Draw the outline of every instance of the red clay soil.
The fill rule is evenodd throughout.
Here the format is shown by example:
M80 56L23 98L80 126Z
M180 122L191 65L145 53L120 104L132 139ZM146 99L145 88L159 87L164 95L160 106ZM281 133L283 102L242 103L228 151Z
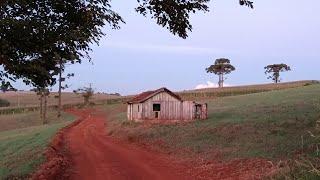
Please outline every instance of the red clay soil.
M41 166L39 170L33 175L32 179L50 179L99 180L117 180L128 179L132 180L141 179L164 179L168 180L191 179L261 179L267 172L271 172L274 168L265 160L254 159L250 160L235 160L228 163L205 163L200 166L195 164L184 164L173 161L166 155L147 150L138 146L118 141L106 134L106 116L89 110L74 110L70 112L80 117L77 121L60 131L53 140L46 154L47 158L47 162Z
M47 162L41 166L39 170L32 176L32 179L53 179L96 180L103 180L142 179L190 179L183 174L183 167L172 162L166 157L162 155L146 151L141 148L118 141L107 136L105 126L105 115L94 115L87 111L78 111L72 110L71 113L80 116L80 119L68 127L60 131L53 140L46 154L47 158Z

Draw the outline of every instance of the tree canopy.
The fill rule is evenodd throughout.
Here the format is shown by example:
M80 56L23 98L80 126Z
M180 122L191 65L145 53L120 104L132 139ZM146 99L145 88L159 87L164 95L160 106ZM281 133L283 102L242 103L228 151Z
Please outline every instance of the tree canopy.
M282 63L280 64L272 64L265 67L264 66L265 72L265 74L270 74L272 75L268 76L268 79L271 79L276 83L280 82L280 72L291 71L291 67L286 64Z
M137 0L139 5L136 9L137 12L145 16L150 14L152 19L155 19L157 24L168 29L172 33L182 38L188 38L188 31L192 31L192 26L189 20L191 13L195 13L200 11L204 12L208 12L210 10L207 4L211 1L209 0L154 0ZM239 0L240 5L244 5L253 8L253 2L248 0Z
M90 50L90 44L97 43L104 34L101 28L107 24L116 29L119 28L118 24L123 21L121 17L111 9L109 0L43 0L39 1L29 0L20 0L12 1L9 0L0 2L0 65L4 68L0 73L0 80L7 78L13 80L21 77L27 84L30 83L35 86L45 87L54 84L55 80L54 76L57 75L58 70L57 63L61 59L67 60L72 63L80 62L85 57L89 58L88 53Z
M221 59L217 59L214 64L207 68L206 69L207 73L213 73L219 76L219 83L218 81L219 87L223 87L224 79L224 75L229 74L233 71L235 71L235 67L231 64L230 65L230 60L225 58L219 58Z
M91 51L90 44L98 42L104 34L101 29L106 25L117 30L124 21L119 14L112 10L110 0L4 0L0 1L0 67L0 81L22 79L27 84L42 88L54 85L56 82L56 77L60 71L61 66L56 65L62 60L66 63L80 63L85 58L90 59L88 52ZM151 18L156 19L156 23L168 29L170 32L183 38L187 38L188 32L192 30L192 26L189 20L191 14L200 11L206 12L209 11L208 3L210 0L137 0L138 6L135 11L145 16L151 14ZM252 2L247 0L239 0L240 4L253 8Z

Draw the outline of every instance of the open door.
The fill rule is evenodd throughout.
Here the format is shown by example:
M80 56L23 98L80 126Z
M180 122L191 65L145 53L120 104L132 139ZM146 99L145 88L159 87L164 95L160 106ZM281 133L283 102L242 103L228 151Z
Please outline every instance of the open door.
M195 114L195 119L200 119L201 117L202 107L201 109L201 104L197 104L195 105L196 109Z
M161 105L160 103L154 103L153 105L154 119L160 119Z

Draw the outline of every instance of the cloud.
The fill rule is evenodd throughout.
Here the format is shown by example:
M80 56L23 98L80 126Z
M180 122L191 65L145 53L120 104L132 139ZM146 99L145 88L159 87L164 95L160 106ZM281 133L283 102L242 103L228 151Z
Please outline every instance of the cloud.
M138 51L139 52L155 52L160 53L158 52L167 53L174 53L195 54L208 54L227 53L231 53L224 50L216 48L200 47L196 46L180 45L163 45L149 44L137 43L117 42L107 42L102 45L109 48L121 49Z
M200 84L195 87L195 89L199 89L212 88L217 88L220 86L216 83L214 83L210 81L206 81L208 82L205 84ZM224 87L229 87L232 85L228 84L224 84Z

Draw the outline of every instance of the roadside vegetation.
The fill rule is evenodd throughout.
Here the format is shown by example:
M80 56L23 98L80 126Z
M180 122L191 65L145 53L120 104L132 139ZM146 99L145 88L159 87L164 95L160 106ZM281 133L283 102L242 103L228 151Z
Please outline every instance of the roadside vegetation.
M13 115L0 115L0 120L0 179L13 179L15 178L20 179L27 178L31 173L35 171L40 164L45 160L44 152L52 138L60 128L64 127L74 120L74 116L64 113L63 112L61 119L56 118L56 112L52 111L48 111L48 125L42 125L42 122L39 116L39 112L31 112Z
M282 177L309 179L320 177L319 170L319 148L320 140L317 134L316 124L320 117L320 85L310 85L301 87L290 89L252 94L217 98L213 100L208 101L209 113L209 119L207 120L188 123L169 125L163 124L152 124L129 122L126 119L126 105L122 104L107 105L107 108L113 112L119 112L109 116L108 129L108 134L121 137L130 142L144 144L152 148L174 154L184 158L200 158L208 161L215 160L227 161L239 158L263 158L268 159L275 164L282 162L280 166L287 166L281 176Z

